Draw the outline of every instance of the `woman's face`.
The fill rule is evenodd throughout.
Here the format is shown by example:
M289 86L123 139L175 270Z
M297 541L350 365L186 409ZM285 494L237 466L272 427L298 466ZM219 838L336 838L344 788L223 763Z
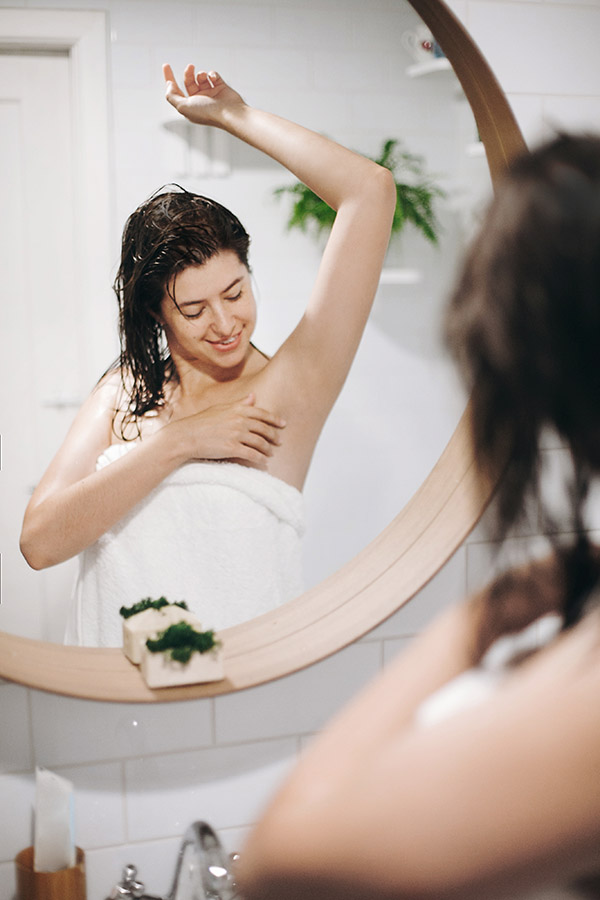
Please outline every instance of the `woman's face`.
M224 250L199 266L191 266L181 271L174 280L171 292L175 299L165 293L161 306L161 320L174 361L183 360L209 370L232 370L245 360L250 348L250 341L256 322L256 307L251 288L249 271L233 251Z

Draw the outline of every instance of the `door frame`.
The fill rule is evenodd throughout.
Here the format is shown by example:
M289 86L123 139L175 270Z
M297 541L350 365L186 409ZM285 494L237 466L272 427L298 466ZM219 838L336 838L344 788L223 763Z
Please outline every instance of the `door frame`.
M110 342L114 329L114 306L109 299L111 259L111 226L113 203L111 187L112 164L109 148L108 21L106 12L97 11L30 9L0 9L0 47L13 49L59 49L67 52L70 59L73 121L72 146L74 168L73 175L76 229L74 234L76 255L75 286L81 301L81 317L82 339L90 350L85 356L83 375L90 388L106 366L106 341ZM97 341L99 330L107 340Z

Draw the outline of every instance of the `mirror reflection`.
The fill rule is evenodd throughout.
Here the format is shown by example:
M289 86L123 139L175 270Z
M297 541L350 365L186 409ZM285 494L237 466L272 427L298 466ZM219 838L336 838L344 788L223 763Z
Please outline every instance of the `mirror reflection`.
M409 6L390 9L385 5L375 14L355 8L344 37L349 46L361 44L362 83L336 87L335 54L316 48L313 75L301 83L282 48L294 38L286 32L285 10L270 9L271 63L279 59L279 68L256 74L246 90L243 63L221 50L229 41L224 32L214 36L210 55L250 103L293 118L366 154L375 157L384 138L400 138L408 151L420 154L447 195L438 210L441 228L439 247L429 246L418 233L406 230L391 244L373 311L355 363L322 435L306 481L305 583L308 587L339 567L386 525L426 476L455 426L464 401L451 378L437 336L438 310L455 261L488 183L485 158L477 153L473 121L451 71L411 56L409 43L397 39L419 25ZM285 230L288 207L272 193L289 177L281 166L220 131L199 136L165 104L155 70L166 55L179 73L198 48L164 48L127 39L117 5L111 12L113 81L116 235L130 211L160 184L171 180L211 197L236 213L252 236L250 256L258 312L253 344L272 357L299 320L316 276L324 240ZM90 372L88 358L107 362L116 355L116 340L105 310L99 313L99 348L82 347L78 341L79 301L68 288L69 264L53 298L47 287L47 273L70 243L67 229L52 217L52 235L28 263L40 288L27 303L29 319L14 320L15 346L26 344L31 357L19 360L32 393L10 416L11 428L4 430L5 472L22 456L24 476L14 479L12 505L17 535L28 490L36 483L66 431L75 409L103 368ZM4 552L4 593L0 624L6 630L50 640L61 640L74 573L72 561L39 573L29 571L11 548ZM394 54L381 66L381 42L392 30L396 37ZM69 153L56 150L56 172L69 181ZM41 64L64 64L64 56L44 55ZM107 294L107 308L114 319L114 302ZM131 79L143 61L143 78ZM10 433L21 436L19 453ZM264 51L265 32L255 39ZM15 218L22 211L14 198Z

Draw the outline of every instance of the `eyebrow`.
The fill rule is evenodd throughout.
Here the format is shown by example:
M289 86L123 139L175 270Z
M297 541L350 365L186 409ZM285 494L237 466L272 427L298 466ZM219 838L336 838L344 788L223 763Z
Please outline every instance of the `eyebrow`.
M177 302L176 305L180 308L182 308L207 302L207 300L203 298L197 299L180 302ZM235 286L243 280L243 276L240 276L235 279L224 289L219 293L225 294L231 290Z

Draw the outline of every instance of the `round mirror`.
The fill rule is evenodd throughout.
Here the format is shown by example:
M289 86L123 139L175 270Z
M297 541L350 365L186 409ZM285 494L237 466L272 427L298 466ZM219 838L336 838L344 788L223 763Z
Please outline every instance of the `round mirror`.
M0 675L35 687L83 697L129 701L181 699L238 689L294 671L336 650L368 631L414 595L448 558L474 524L487 499L477 495L467 433L467 412L452 435L454 421L444 424L448 434L441 434L442 444L451 439L440 457L441 445L427 451L433 454L415 483L406 488L406 496L387 490L403 511L377 538L336 572L284 607L223 632L227 679L222 683L150 692L119 650L68 648L19 636L0 634ZM451 63L473 110L493 177L501 171L507 159L523 142L504 98L490 70L456 19L439 0L413 0L412 4L439 43L447 61ZM378 327L387 332L399 309L386 307L388 284L382 284L372 319L376 337ZM351 496L348 515L364 521L360 498ZM409 19L396 18L401 34L415 26L414 12L408 8ZM398 54L406 68L419 67L400 50L400 34ZM326 555L338 566L348 548ZM368 523L373 533L391 517L384 512L383 521ZM208 160L212 164L221 163L227 147ZM70 398L58 396L54 402L67 408ZM447 81L438 86L439 93L449 90ZM313 469L318 484L318 454ZM380 138L396 137L394 128ZM315 490L316 508L323 492ZM181 152L181 135L172 134L177 142ZM429 475L425 476L436 457L440 456ZM423 149L415 144L407 149L419 152ZM340 136L347 143L356 146L350 137ZM259 288L263 277L256 265ZM12 35L13 45L19 45L18 36ZM356 147L366 153L375 148Z

